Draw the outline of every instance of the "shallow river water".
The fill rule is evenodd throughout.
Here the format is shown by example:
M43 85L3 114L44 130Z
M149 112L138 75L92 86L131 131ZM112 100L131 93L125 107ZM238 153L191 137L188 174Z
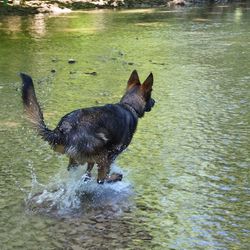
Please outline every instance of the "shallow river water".
M0 249L195 249L249 249L249 193L249 148L250 38L250 8L245 5L229 5L188 8L133 10L120 11L104 10L85 12L75 12L62 15L8 16L0 17L0 197ZM28 73L33 76L38 97L43 108L46 122L52 128L56 125L61 116L77 108L117 102L122 95L132 69L137 69L143 81L151 71L155 77L153 96L157 102L154 109L141 120L131 145L127 151L120 155L113 167L124 174L123 182L98 186L94 179L86 184L82 180L84 165L75 171L67 172L67 158L52 152L48 145L37 137L24 118L21 101L19 71ZM77 61L73 64L67 63L70 58Z

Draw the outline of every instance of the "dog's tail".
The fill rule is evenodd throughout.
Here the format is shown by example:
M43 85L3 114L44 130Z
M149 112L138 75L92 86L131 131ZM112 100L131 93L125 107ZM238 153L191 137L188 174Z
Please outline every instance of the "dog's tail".
M35 91L32 79L31 77L23 73L19 73L22 79L22 99L25 111L27 115L28 120L30 121L37 132L45 141L48 141L51 146L53 146L58 143L59 139L59 137L57 133L56 133L52 130L48 129L44 121L43 114L36 97Z

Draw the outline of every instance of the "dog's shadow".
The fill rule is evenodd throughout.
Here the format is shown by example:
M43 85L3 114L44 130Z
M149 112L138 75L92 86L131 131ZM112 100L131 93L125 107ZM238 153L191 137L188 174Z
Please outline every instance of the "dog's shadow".
M48 184L44 185L40 184L36 179L36 177L33 172L32 184L32 188L26 200L26 205L27 211L37 214L45 214L49 216L58 217L73 216L85 214L96 214L101 213L107 216L111 215L116 215L131 209L132 205L131 198L133 194L132 186L129 182L121 181L114 183L97 184L96 180L93 176L92 180L84 181L85 177L83 174L84 170L80 167L79 168L68 173L63 172L58 174L50 180ZM117 166L113 166L116 172L122 172Z

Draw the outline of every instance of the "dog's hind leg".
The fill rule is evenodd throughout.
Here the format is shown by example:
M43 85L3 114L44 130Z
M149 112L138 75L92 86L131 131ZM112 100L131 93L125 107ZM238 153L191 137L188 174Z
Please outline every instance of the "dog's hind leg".
M73 168L79 167L78 166L79 164L72 158L70 156L69 161L69 163L67 169L69 171Z

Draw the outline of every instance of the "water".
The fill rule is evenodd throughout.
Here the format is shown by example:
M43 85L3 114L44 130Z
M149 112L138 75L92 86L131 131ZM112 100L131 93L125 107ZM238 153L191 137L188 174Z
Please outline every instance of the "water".
M93 210L101 210L102 216L105 215L117 215L126 210L128 210L133 207L129 200L133 193L130 183L124 181L110 184L98 185L95 178L85 180L86 175L83 173L86 166L73 170L71 170L65 177L65 171L54 176L46 186L37 181L36 174L32 171L32 187L28 194L26 201L27 209L28 212L32 211L34 213L42 213L51 216L59 217L80 216L89 213ZM116 172L122 172L116 166ZM111 170L111 172L115 170Z
M245 5L212 6L181 9L149 9L145 10L76 12L57 16L39 15L26 17L10 16L0 17L0 90L1 96L0 127L1 161L0 188L0 249L209 249L249 249L249 119L250 17L249 6ZM67 158L52 152L47 144L41 141L29 127L23 116L20 98L20 80L17 73L21 71L29 73L34 77L37 94L44 111L45 119L50 127L54 127L62 115L76 108L117 102L122 95L132 69L137 69L143 81L151 70L155 77L153 97L157 102L153 110L142 119L129 149L119 157L114 166L125 174L123 182L99 187L94 180L86 183L82 182L83 166L75 171L67 173ZM67 64L70 58L76 59L76 64Z

